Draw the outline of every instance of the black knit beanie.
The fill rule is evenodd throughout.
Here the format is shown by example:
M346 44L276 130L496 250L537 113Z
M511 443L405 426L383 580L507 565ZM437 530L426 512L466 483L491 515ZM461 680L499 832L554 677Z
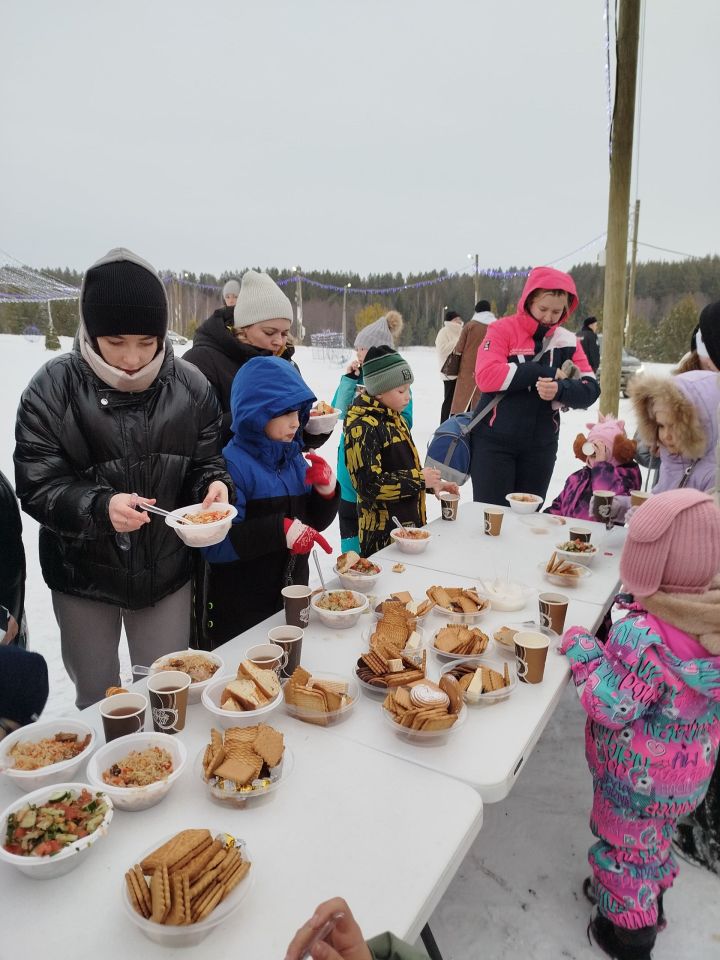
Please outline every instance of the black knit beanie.
M93 337L129 335L154 336L164 340L167 329L167 302L163 286L158 276L142 266L129 260L118 260L91 267L85 277L81 310L88 334Z
M703 342L710 358L715 366L720 370L720 300L705 306L701 312L699 318L699 327Z

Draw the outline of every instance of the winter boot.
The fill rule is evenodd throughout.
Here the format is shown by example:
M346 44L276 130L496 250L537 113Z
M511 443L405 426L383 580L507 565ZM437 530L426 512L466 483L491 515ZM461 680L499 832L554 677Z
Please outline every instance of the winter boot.
M598 913L591 921L588 927L588 938L591 944L595 944L601 948L606 955L614 960L652 960L652 949L656 940L657 930L656 926L648 926L636 929L625 928L614 925L605 917Z
M660 932L666 929L667 925L667 920L664 913L663 900L663 892L660 892L657 902L658 906L657 931ZM583 882L583 893L587 900L593 905L597 905L597 899L594 890L593 882L591 877L587 877Z

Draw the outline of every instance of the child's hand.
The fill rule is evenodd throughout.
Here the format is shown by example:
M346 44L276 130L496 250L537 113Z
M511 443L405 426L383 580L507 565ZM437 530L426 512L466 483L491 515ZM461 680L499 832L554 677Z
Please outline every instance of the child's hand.
M316 543L328 554L332 554L332 549L326 540L318 531L296 519L285 518L283 522L287 547L293 554L306 555L311 551Z
M202 503L202 507L205 511L214 503L223 503L227 504L229 501L229 495L227 486L221 480L211 482Z
M319 905L316 909L313 917L298 930L288 948L285 960L299 960L307 955L306 950L307 946L328 921L334 920L334 926L323 941L318 942L312 949L309 955L314 960L371 960L371 953L365 942L361 931L346 902L341 898L334 898Z
M422 471L426 489L431 490L435 489L442 481L440 471L435 468L429 468L425 467Z
M360 369L361 365L358 359L354 358L348 365L346 369L346 374L352 376L358 373Z
M323 498L330 499L335 495L336 485L336 476L330 465L320 456L312 452L307 452L305 455L306 459L310 461L311 465L306 472L305 478L305 482L312 485Z
M559 386L557 379L544 377L538 379L536 383L536 389L541 399L548 401L554 400L558 392Z
M458 484L453 482L442 481L439 485L435 487L435 494L437 498L441 492L447 492L459 495L460 492Z

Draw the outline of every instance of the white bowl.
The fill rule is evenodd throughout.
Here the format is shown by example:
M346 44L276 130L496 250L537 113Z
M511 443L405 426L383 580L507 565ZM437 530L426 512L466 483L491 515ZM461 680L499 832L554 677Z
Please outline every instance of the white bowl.
M575 576L565 574L549 573L546 569L547 564L543 562L538 565L538 569L545 578L550 582L556 585L566 587L572 587L576 586L584 580L592 575L591 570L574 560L571 561L579 568L579 574Z
M319 711L310 710L285 701L285 709L289 715L304 722L308 722L323 726L333 725L345 719L354 708L360 693L357 680L327 672L311 674L313 679L322 680L342 680L348 684L347 694L349 701L346 706L338 710L320 713ZM283 686L283 692L287 685L289 681L284 681Z
M139 732L114 739L98 750L90 760L87 770L88 781L97 789L106 792L111 798L115 807L120 810L133 812L150 808L163 800L184 769L187 759L186 749L179 736L154 732ZM173 771L166 779L141 787L120 787L105 783L101 775L115 763L123 759L132 751L141 751L155 746L163 748L171 754L173 762Z
M359 592L365 594L372 592L375 584L382 572L382 568L380 564L376 564L380 569L378 573L372 574L367 574L339 573L336 564L333 568L343 588Z
M510 679L510 685L499 690L468 696L468 692L463 689L463 698L466 703L472 705L486 705L499 702L508 698L518 686L518 679L515 664L508 664ZM483 667L490 668L502 674L504 670L505 663L491 657L483 656L475 658L471 657L460 661L448 664L441 670L441 675L450 673L467 663L471 668Z
M483 594L488 598L492 609L503 612L514 612L524 608L537 591L533 588L523 583L514 581L492 581L488 582L482 581Z
M577 552L564 550L555 545L554 549L558 556L565 560L573 563L588 564L592 563L598 555L599 551L595 545L587 544L591 549L586 552Z
M220 707L220 697L228 681L236 679L236 674L229 674L212 680L202 693L201 702L212 717L214 722L226 729L235 726L248 726L256 724L259 718L266 719L268 715L277 709L283 701L282 690L270 702L254 710L240 712L225 710Z
M519 514L530 514L535 512L543 502L543 498L539 496L520 492L507 494L505 498L513 511ZM528 497L533 497L532 501L518 500L512 498L519 496Z
M304 432L313 435L328 434L332 432L338 421L340 413L340 409L336 409L331 413L314 416L310 416L304 428Z
M352 609L343 611L333 611L317 606L317 600L322 596L322 592L311 597L311 605L312 609L325 625L339 629L345 629L356 625L360 617L369 607L368 598L363 593L345 586L343 589L351 591L360 605ZM329 594L337 591L329 590Z
M383 706L382 711L384 720L394 731L400 737L416 744L425 743L431 744L443 741L456 732L464 723L467 717L467 707L463 704L454 724L447 729L431 731L423 730L415 730L402 726L394 720L394 715Z
M33 791L56 783L69 782L90 756L95 745L96 737L95 729L80 719L60 718L56 720L40 721L19 728L0 741L0 770L23 792ZM25 742L36 742L51 737L60 732L77 733L80 738L90 735L89 745L76 757L30 771L14 769L14 760L10 755L10 750L15 744Z
M79 782L64 782L59 784L44 787L28 794L10 804L0 815L0 860L10 864L33 879L44 880L61 876L70 872L78 866L83 853L91 849L94 844L106 834L114 813L112 800L104 791L100 791L108 809L102 822L94 832L66 846L59 852L51 856L22 856L10 853L4 849L7 827L7 820L10 814L18 811L27 804L41 805L59 793L70 790L77 794L84 788L94 795L97 791L87 784Z
M231 527L233 518L238 515L236 508L230 504L216 503L205 509L200 503L173 510L165 519L165 523L174 530L180 539L189 546L197 548L210 546L219 543L224 540ZM186 514L221 511L227 511L227 516L220 520L205 524L181 523L182 517Z
M271 779L267 786L254 787L250 792L242 792L231 789L225 790L218 786L207 782L204 777L203 763L205 747L200 750L194 765L194 773L204 784L209 794L213 799L226 806L243 807L272 794L284 785L294 768L294 755L285 741L282 761L275 770L279 771L275 779Z
M159 672L163 669L162 664L173 658L189 655L199 655L218 665L214 675L207 680L198 682L191 681L188 691L188 704L200 703L203 691L212 680L223 672L225 664L222 658L213 652L197 650L187 649L166 654L154 661L150 668L150 673L153 674ZM168 666L167 670L176 669Z
M396 528L391 531L391 538L401 551L408 554L419 554L425 551L430 541L432 535L428 530L421 530L425 535L423 538L413 539L401 536L401 532Z
M532 532L536 534L546 534L552 532L558 535L560 531L557 529L567 525L567 520L559 516L543 513L536 513L520 517L520 522L529 527Z
M215 909L203 920L196 923L176 926L156 923L141 916L131 904L126 881L122 881L122 900L126 914L132 922L149 940L162 946L177 947L196 946L216 927L235 913L253 886L255 867L243 841L236 839L236 844L242 852L243 859L251 861L251 869L245 877ZM155 843L137 856L133 862L139 864L151 853L173 837L175 832L161 838ZM209 828L213 836L227 834L227 826L217 828L213 827Z

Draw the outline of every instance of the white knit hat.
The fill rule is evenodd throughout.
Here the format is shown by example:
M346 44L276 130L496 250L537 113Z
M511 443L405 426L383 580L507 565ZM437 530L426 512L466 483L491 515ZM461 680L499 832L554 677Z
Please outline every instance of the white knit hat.
M286 319L293 322L293 312L291 302L269 275L250 270L243 275L239 296L234 308L234 327L240 328L275 319Z
M222 288L222 297L224 298L229 295L239 296L240 290L240 282L235 279L229 279Z

